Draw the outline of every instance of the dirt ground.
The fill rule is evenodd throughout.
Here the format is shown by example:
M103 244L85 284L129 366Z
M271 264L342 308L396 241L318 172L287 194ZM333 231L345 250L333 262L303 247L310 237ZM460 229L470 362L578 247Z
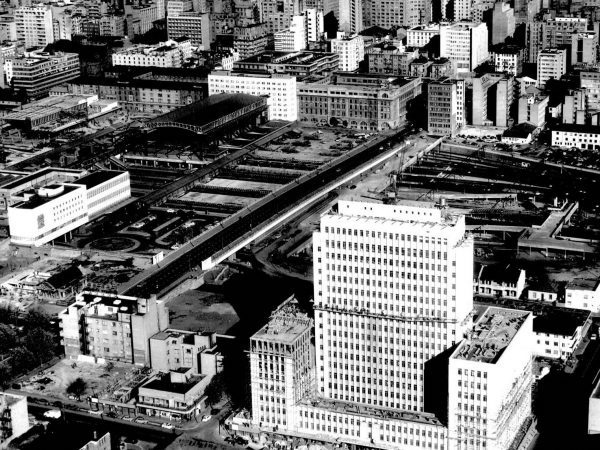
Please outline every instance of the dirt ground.
M167 307L169 310L171 328L195 331L212 331L220 334L224 334L239 321L239 317L231 305L225 302L221 295L199 290L190 290L174 298L167 303Z
M53 366L47 369L41 374L37 374L31 377L28 381L22 382L22 390L26 392L41 393L53 397L67 399L66 389L68 385L78 377L83 378L87 383L87 391L84 395L89 395L94 393L99 394L108 390L114 391L116 387L125 381L128 373L136 369L134 365L119 363L115 362L113 368L109 373L105 369L106 365L88 363L63 359Z

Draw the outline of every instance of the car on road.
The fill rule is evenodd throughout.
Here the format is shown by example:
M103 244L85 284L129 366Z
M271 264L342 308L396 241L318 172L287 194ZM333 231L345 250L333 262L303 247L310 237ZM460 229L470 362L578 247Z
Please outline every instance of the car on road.
M133 422L135 419L136 418L132 417L126 416L128 417L123 417L123 420L130 422Z
M88 410L89 414L99 416L100 416L104 413L102 411L94 410Z
M135 420L136 423L141 424L147 424L148 422L149 421L141 417L137 417Z
M44 413L44 417L48 418L57 419L61 417L61 411L59 410L49 410Z
M201 422L207 422L211 420L212 416L210 415L204 415L201 420L203 421Z
M173 424L169 423L162 423L161 426L163 428L171 430L175 428Z

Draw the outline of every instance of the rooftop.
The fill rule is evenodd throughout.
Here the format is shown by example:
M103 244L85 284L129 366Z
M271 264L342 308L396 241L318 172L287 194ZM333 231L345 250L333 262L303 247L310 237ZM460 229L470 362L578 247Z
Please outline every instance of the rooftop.
M525 311L501 308L493 306L488 308L478 319L469 335L460 344L453 355L454 358L475 361L492 364L497 362L516 334L530 313Z
M590 316L591 312L583 310L564 308L553 308L546 310L545 314L534 317L533 324L533 331L537 333L552 334L564 336L573 336L579 326L583 326Z
M481 281L487 281L499 284L516 284L518 281L521 274L522 270L510 264L495 264L491 265L482 265L479 272L478 279Z
M252 339L282 343L292 343L302 334L312 327L312 321L306 313L302 312L296 299L292 296L279 306L272 314L268 323L252 336Z
M82 172L78 170L56 168L45 168L30 174L15 179L9 180L9 182L0 188L4 189L13 189L36 180L45 178L53 173L62 174L75 177Z
M307 65L319 59L327 57L338 56L334 53L316 52L303 51L297 52L287 52L267 51L239 61L233 64L244 63L282 64L298 64Z
M262 100L261 97L245 94L216 94L202 100L198 106L202 109L202 113L195 112L176 120L177 122L200 126L205 125L218 119L228 115L247 106Z
M102 305L118 308L120 313L135 314L138 310L138 299L134 297L125 296L110 294L106 294L95 292L84 291L81 297L83 301L87 306Z
M568 124L560 124L552 127L552 131L559 131L568 132L583 133L600 134L600 127L592 125Z
M193 376L186 381L188 382L180 383L173 383L168 373L164 375L155 377L145 384L141 386L141 388L174 393L179 394L186 394L198 384L206 376L202 375ZM185 369L186 372L189 369Z
M11 208L20 209L34 209L39 207L45 204L53 201L61 197L78 189L81 189L81 187L67 184L61 185L65 188L61 192L55 195L51 196L41 196L37 194L32 195L29 199L15 204L11 206Z
M526 138L535 131L537 127L529 123L524 122L516 125L504 131L503 136L508 137Z
M600 280L596 279L575 278L567 282L566 289L575 290L596 291L599 286Z
M102 170L100 171L94 172L84 176L73 182L75 184L80 184L85 185L87 189L89 189L108 181L121 175L126 172L116 171Z

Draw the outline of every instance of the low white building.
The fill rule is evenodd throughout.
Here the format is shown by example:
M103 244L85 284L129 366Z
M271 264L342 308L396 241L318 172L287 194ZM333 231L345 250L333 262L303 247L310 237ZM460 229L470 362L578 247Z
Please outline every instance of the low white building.
M331 40L331 52L340 55L339 64L339 70L344 71L354 71L358 69L361 61L363 61L365 53L364 48L364 41L363 36L359 35L346 36L345 33L338 32L337 38Z
M474 293L485 296L496 296L506 298L519 299L525 286L525 270L517 268L511 265L493 264L495 265L482 265L479 270L474 280Z
M12 243L17 245L34 246L39 246L58 238L88 222L91 216L95 216L131 196L129 175L127 172L101 171L92 173L72 182L66 183L55 182L20 192L21 201L8 206L8 221Z
M560 288L558 284L553 282L546 282L542 283L534 283L528 286L527 297L528 300L540 301L545 302L550 302L550 303L559 301L561 297L560 292L561 292Z
M600 312L600 281L593 279L575 278L567 283L565 290L565 306L569 308L582 309L588 310L594 312Z
M259 96L268 95L267 101L269 108L269 119L274 120L296 121L298 112L297 103L296 77L285 74L254 74L238 73L227 71L213 71L208 77L208 85L209 95L213 95L221 93L241 93Z
M408 29L406 33L406 45L409 47L416 47L421 48L428 44L434 36L440 36L440 24L435 24L433 25L419 25Z
M561 147L594 150L600 150L600 127L596 126L569 124L563 124L555 127L551 132L551 145Z
M533 323L533 329L536 341L534 348L534 355L542 357L566 360L570 358L579 344L584 335L584 331L591 314L590 312L563 308L553 308L547 309L544 313L535 317Z
M112 55L112 62L114 66L123 65L121 66L166 67L182 67L184 61L192 56L192 49L190 39L184 38L177 39L159 43L155 45L136 45L126 49L117 52Z

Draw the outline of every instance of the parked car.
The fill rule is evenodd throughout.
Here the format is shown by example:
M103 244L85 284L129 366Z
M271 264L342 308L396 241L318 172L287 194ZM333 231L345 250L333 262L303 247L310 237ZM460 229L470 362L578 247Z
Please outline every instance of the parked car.
M207 422L211 420L212 416L210 415L204 415L201 420L203 421L201 422Z
M128 416L127 417L123 417L123 420L130 422L132 422L136 419L135 418Z
M148 422L149 421L141 417L137 417L135 420L136 423L141 424L147 424Z
M173 425L170 423L162 423L161 426L162 428L169 429L169 430L174 429L174 425Z

